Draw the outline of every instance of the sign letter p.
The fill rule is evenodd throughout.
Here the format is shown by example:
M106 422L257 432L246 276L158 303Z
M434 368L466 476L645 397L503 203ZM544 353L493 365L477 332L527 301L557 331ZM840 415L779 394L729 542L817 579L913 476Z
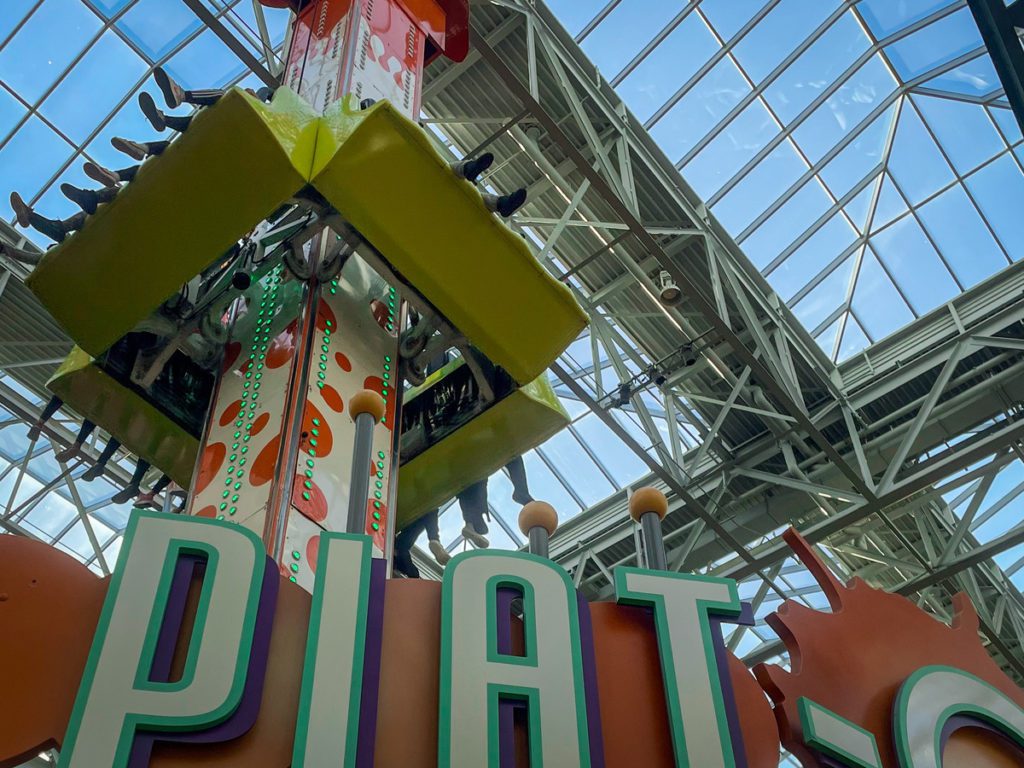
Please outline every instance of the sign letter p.
M119 561L106 598L61 753L61 768L125 768L148 758L132 748L138 732L195 732L218 726L235 712L243 696L267 558L258 536L244 529L209 520L136 512L129 523ZM181 558L205 559L205 570L192 633L180 680L168 683L166 673L156 673L160 655L167 657L169 632L171 651L178 631L169 606L181 601Z

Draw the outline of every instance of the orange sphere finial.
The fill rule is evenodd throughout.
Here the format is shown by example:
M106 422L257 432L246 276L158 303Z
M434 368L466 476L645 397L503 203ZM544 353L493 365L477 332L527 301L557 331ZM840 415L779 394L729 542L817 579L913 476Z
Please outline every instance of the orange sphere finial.
M378 393L369 389L365 389L352 396L349 400L349 411L350 415L353 420L362 413L368 413L374 416L375 421L379 421L384 417L386 406L382 396Z
M634 491L629 500L629 513L634 520L639 522L642 515L649 512L655 512L662 520L668 513L668 501L664 493L653 487L642 487Z
M552 505L542 501L531 501L524 506L519 515L518 521L520 529L524 535L529 535L529 530L537 526L544 528L550 537L558 526L558 516Z

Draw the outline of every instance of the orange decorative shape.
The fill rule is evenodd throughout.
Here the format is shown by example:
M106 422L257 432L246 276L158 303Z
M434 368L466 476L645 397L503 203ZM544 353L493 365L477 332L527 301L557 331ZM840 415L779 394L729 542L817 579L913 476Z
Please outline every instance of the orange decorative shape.
M759 665L753 669L758 681L772 699L783 745L807 768L820 768L825 765L804 744L797 706L800 697L806 697L875 735L884 768L899 768L892 737L892 706L900 685L914 672L927 665L945 665L966 671L994 686L1023 707L1024 692L1009 679L987 653L978 636L979 621L975 609L963 592L953 597L954 619L951 627L930 616L904 597L873 588L858 577L844 586L799 533L792 529L783 534L787 543L824 591L832 612L825 614L788 599L765 620L783 641L791 657L791 673L776 665ZM1021 764L1020 752L994 742L991 735L983 740L970 728L953 733L946 748L945 768L998 768Z
M646 609L607 602L590 603L598 687L600 698L601 722L607 768L672 768L675 763L656 633L653 615ZM779 740L769 701L742 662L729 653L729 670L749 768L778 768Z
M203 491L220 470L227 452L226 444L217 442L209 445L204 449L193 493L197 495Z
M265 484L275 477L278 454L280 447L280 434L278 434L263 447L253 463L249 478L251 484L255 487Z
M21 765L45 749L61 746L106 591L108 580L99 578L72 557L39 541L11 535L0 537L0 592L7 596L0 604L0 653L4 659L3 686L4 694L0 700L0 768Z
M239 412L244 410L241 399L237 399L226 407L219 418L218 422L221 427L226 427L232 422L239 419Z
M326 497L317 484L309 479L310 488L305 487L306 478L302 474L297 474L294 479L292 495L292 505L302 514L309 519L317 523L321 523L327 518L328 508Z
M319 390L325 402L331 410L341 414L344 410L344 403L342 397L333 386L328 384Z

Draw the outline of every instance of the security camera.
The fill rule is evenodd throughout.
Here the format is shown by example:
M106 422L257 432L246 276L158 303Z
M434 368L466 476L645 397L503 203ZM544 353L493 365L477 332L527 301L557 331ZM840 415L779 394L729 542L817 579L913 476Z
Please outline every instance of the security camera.
M682 295L681 291L668 271L661 270L658 278L659 288L659 297L661 302L667 306L676 306L682 301Z

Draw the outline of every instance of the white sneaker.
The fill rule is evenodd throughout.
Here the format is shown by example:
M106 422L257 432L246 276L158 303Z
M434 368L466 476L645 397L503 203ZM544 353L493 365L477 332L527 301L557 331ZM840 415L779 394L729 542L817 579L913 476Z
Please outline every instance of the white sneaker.
M434 558L438 564L444 566L451 560L451 556L439 540L432 540L434 539L428 541L428 546Z
M470 524L466 524L462 530L462 536L479 548L489 548L489 541L485 536L475 531L475 530Z

